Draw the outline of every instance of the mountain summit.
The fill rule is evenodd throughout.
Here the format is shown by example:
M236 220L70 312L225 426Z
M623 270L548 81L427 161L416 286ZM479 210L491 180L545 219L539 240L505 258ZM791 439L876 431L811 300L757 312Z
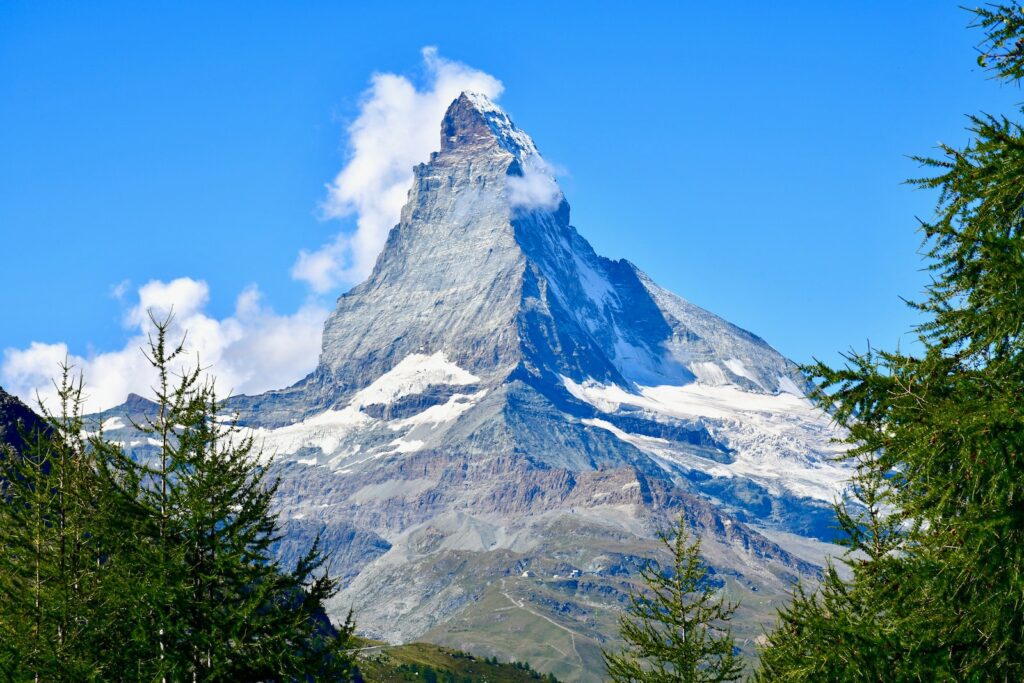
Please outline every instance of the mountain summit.
M441 353L455 364L492 382L515 376L530 383L562 384L561 378L614 384L628 390L633 383L678 385L693 381L740 386L753 391L772 393L795 389L801 381L795 367L760 339L660 289L631 263L600 258L570 224L569 207L529 136L517 128L504 112L482 95L463 93L449 108L441 124L441 150L415 169L413 184L399 223L392 231L369 279L341 297L326 325L318 378L338 398L373 381L413 353ZM550 196L545 202L520 188L524 185L544 185Z
M630 262L600 257L570 223L570 208L532 139L485 96L464 92L451 104L440 126L440 150L415 169L408 200L369 278L340 297L326 324L318 369L294 387L229 401L275 461L282 483L277 495L287 531L281 554L317 532L336 550L334 569L348 584L336 605L339 615L353 605L361 629L392 642L425 639L503 658L525 659L568 680L599 680L599 645L615 635L615 617L631 577L655 551L654 531L682 511L704 540L704 552L720 580L752 601L738 634L756 637L772 596L782 597L796 575L816 572L815 539L829 532L832 500L842 492L845 471L833 464L830 421L804 399L798 369L761 339L657 286Z
M483 146L490 147L496 144L501 148L522 160L529 156L538 154L535 144L529 136L516 127L506 113L484 95L470 92L463 92L450 106L441 124L441 144L440 148L442 153L472 146Z

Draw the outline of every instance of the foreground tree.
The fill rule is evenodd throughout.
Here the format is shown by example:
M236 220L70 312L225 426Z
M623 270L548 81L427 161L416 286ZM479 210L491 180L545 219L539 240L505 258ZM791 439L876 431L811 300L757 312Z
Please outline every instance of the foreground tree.
M799 584L790 603L779 610L779 622L761 653L756 680L823 681L935 680L939 671L949 673L939 652L915 649L909 633L922 627L915 617L921 605L917 604L915 577L908 574L905 530L901 514L891 512L891 489L887 480L871 467L871 460L862 463L853 483L853 501L838 507L838 520L850 552L841 560L853 573L852 581L845 581L831 560L816 591L809 593Z
M631 593L627 613L620 618L620 635L626 642L625 650L617 653L607 651L603 654L608 675L612 681L626 683L711 682L739 680L743 664L734 653L734 641L727 626L736 606L727 602L707 579L707 568L700 557L700 538L691 541L684 518L680 519L674 534L660 534L660 540L672 555L672 565L666 572L654 562L640 570L645 589Z
M126 483L121 495L138 501L146 512L145 534L152 550L150 561L162 570L148 573L139 592L147 602L143 632L151 634L146 652L137 657L146 664L141 674L151 679L220 681L316 679L334 681L348 680L353 670L347 650L353 625L349 619L337 632L326 619L323 603L336 593L336 583L321 570L325 559L317 541L295 568L281 567L271 555L279 525L271 504L278 484L268 480L265 465L250 436L243 436L231 418L222 415L212 382L204 381L199 366L174 372L184 352L183 342L169 347L167 340L170 321L155 321L148 359L157 373L154 414L135 426L160 448L156 457L142 461L118 453L108 474L111 480Z
M940 192L936 219L922 225L934 279L923 302L914 305L927 319L917 328L924 350L920 355L876 351L851 355L845 368L816 365L817 397L850 432L851 456L860 462L858 487L868 491L888 517L881 527L843 511L851 546L864 552L850 557L855 576L847 585L830 572L819 596L797 595L763 653L761 675L764 680L877 680L879 675L887 680L1024 680L1024 345L1024 131L1019 124L1003 117L971 116L972 142L963 149L941 147L942 157L919 159L938 174L914 183ZM986 35L979 61L997 78L1017 84L1024 74L1024 10L1016 6L988 6L973 11Z
M198 368L179 370L184 346L167 344L169 321L155 322L149 358L157 374L155 412L135 426L156 450L136 459L98 434L87 437L81 412L82 384L71 380L66 369L60 389L61 416L47 415L47 427L28 434L23 452L6 451L0 458L0 673L6 681L146 680L151 681L350 681L356 675L349 649L353 625L351 619L336 630L327 619L323 604L338 590L323 568L324 557L317 542L295 568L281 567L271 553L279 532L272 502L277 483L269 480L260 454L229 418L223 418L212 384L204 381Z
M54 413L42 406L44 420L21 434L19 450L0 444L0 487L3 493L0 505L0 618L0 670L8 680L79 681L109 677L111 669L94 654L117 641L128 600L116 569L134 546L128 534L133 511L120 505L99 473L95 451L88 446L82 415L82 384L65 365L57 387L58 407Z

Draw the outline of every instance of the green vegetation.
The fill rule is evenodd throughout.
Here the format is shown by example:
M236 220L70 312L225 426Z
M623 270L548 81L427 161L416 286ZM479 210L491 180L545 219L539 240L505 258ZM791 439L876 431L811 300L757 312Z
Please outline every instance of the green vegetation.
M274 562L270 551L278 526L270 507L276 484L268 481L250 439L240 438L234 425L220 418L212 385L201 381L198 368L172 376L183 347L167 347L167 322L155 324L149 359L158 374L155 416L136 426L158 449L157 457L140 463L98 435L87 436L81 412L83 388L66 367L60 384L60 412L45 415L48 427L26 435L22 453L8 449L0 461L0 636L0 673L6 681L146 680L150 681L351 680L349 646L351 620L336 631L326 620L322 603L336 591L334 582L319 572L323 558L316 543L293 570Z
M4 498L0 506L0 637L0 670L7 680L88 680L103 677L109 668L92 655L101 648L111 648L106 634L117 627L128 606L126 595L132 577L110 558L134 554L130 528L118 525L122 518L130 522L134 510L122 510L101 480L82 433L84 427L80 412L82 386L73 383L66 370L60 384L61 417L46 413L47 426L22 435L20 453L7 446L0 461L0 484Z
M672 567L665 571L654 562L640 569L645 589L630 593L630 603L620 621L620 635L628 645L620 652L605 651L604 656L608 676L617 683L670 682L686 683L732 681L738 680L743 670L742 660L734 653L734 641L727 624L737 606L727 602L707 577L707 568L700 557L700 538L691 541L685 520L681 517L674 533L660 535L661 541L672 555Z
M762 653L759 676L761 680L1024 680L1024 239L1024 128L1005 117L970 116L971 143L961 150L943 145L940 157L918 160L937 175L911 182L940 191L936 219L922 224L933 279L923 302L912 304L927 317L917 330L924 349L920 355L871 350L849 355L844 368L835 369L819 364L810 369L817 382L816 398L850 431L851 457L857 462L857 505L840 507L840 519L852 552L845 561L853 569L853 581L844 583L831 566L817 593L798 591ZM1018 85L1024 74L1024 8L990 5L973 11L986 36L978 62L998 79Z
M550 674L540 674L523 662L499 662L496 657L481 658L456 650L423 643L393 646L366 641L357 649L361 652L357 663L360 672L367 682L394 683L409 681L433 683L524 683L535 681L546 683L557 683L558 679Z

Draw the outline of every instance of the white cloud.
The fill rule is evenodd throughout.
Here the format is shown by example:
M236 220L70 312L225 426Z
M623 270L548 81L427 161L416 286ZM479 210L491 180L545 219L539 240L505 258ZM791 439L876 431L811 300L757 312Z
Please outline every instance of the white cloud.
M65 359L85 374L91 412L120 404L130 392L149 395L154 376L142 353L153 326L147 314L151 309L159 319L174 309L174 336L188 332L189 361L195 363L196 356L216 376L221 393L256 393L293 384L316 366L324 322L329 311L312 302L290 315L280 315L264 305L255 285L240 293L233 314L219 319L206 312L211 292L204 281L184 277L169 281L151 281L134 290L127 279L112 287L110 294L127 307L124 320L128 338L122 349L77 355L65 343L32 342L27 348L5 348L0 359L0 385L33 404L37 393L52 406L55 392L51 381ZM359 114L348 128L348 161L330 184L322 208L325 218L355 217L355 229L341 231L315 251L301 251L290 273L319 295L363 279L370 272L391 228L397 223L412 180L412 168L440 148L440 123L447 108L462 91L478 92L493 100L505 89L500 81L487 73L439 56L435 47L422 49L424 77L419 84L399 74L381 73L373 75L361 101ZM526 169L523 178L510 181L512 203L521 206L558 205L552 169L538 159L537 164Z
M509 176L507 183L508 197L510 204L513 208L555 210L560 203L563 195L555 178L556 169L537 155L527 157L521 176Z
M179 278L169 282L151 281L138 289L138 302L126 313L125 324L132 334L122 349L85 356L71 354L66 344L33 342L27 349L4 349L0 372L0 384L33 405L37 394L52 408L56 407L52 379L59 371L59 365L66 359L85 375L89 411L101 410L120 404L131 391L146 396L151 393L154 375L141 350L147 347L147 335L154 330L147 311L161 319L174 312L172 339L178 339L187 331L187 363L194 364L197 360L215 376L220 393L255 393L286 386L300 379L315 367L320 347L323 324L328 312L318 305L308 304L291 315L279 315L262 305L258 288L252 285L238 296L233 314L222 319L211 317L205 310L210 295L207 283L189 278Z
M413 166L427 160L440 146L440 123L448 106L463 91L475 91L495 100L503 90L502 82L487 73L439 56L435 47L427 47L422 52L426 76L424 87L419 90L408 77L390 73L375 73L363 98L358 116L348 129L349 158L343 169L328 186L328 195L323 205L324 216L330 219L356 215L356 230L350 233L342 233L316 251L302 251L292 270L292 277L307 282L314 291L322 293L346 283L357 283L369 274L391 228L397 223L411 183Z
M130 288L131 284L129 280L125 279L120 282L111 288L110 293L113 298L119 301L123 301Z
M315 293L322 294L333 289L342 281L347 279L345 265L352 245L348 235L340 232L333 241L312 252L304 249L300 251L299 256L291 271L292 278L305 281Z

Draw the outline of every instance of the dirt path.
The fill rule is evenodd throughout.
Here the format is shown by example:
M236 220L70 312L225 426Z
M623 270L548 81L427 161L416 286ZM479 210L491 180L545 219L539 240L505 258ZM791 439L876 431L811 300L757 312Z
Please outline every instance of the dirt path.
M539 613L527 606L522 602L512 597L505 589L505 579L501 578L501 594L515 606L537 617L546 621L569 634L573 653L581 666L585 667L583 659L576 647L575 634L571 629L557 622L543 614ZM566 654L549 643L553 649L558 651L565 656Z

